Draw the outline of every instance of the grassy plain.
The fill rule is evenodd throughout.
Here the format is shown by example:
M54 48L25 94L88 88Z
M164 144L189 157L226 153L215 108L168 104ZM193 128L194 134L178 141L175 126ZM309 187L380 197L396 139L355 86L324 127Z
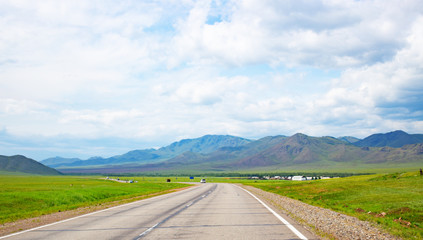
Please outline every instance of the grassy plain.
M123 183L99 179L100 177L39 176L18 175L0 175L0 224L26 218L35 217L51 213L75 209L81 207L96 205L103 203L164 192L171 189L180 188L187 186L186 184L176 183L167 183L165 178L140 177L136 178L126 178L135 180L139 183Z
M309 204L335 210L335 211L359 218L359 219L376 223L391 233L404 239L423 239L423 176L420 176L418 172L410 172L406 173L397 173L357 176L324 180L308 181L251 181L241 180L242 184L250 185L264 190L282 195L305 202Z

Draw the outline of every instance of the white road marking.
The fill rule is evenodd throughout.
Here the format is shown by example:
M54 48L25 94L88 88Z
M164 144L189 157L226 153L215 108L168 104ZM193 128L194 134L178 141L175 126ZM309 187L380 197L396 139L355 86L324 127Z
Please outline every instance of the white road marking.
M56 222L41 226L25 230L8 235L4 236L0 236L0 239L3 239L21 234L28 232L37 230L43 228L47 227L66 222L76 219L88 216L106 211L122 207L131 205L136 204L143 201L148 201L165 196L163 195L153 197L144 199L129 203L108 208L90 213L82 215L67 219ZM179 191L179 193L182 192L190 190L191 188L185 190Z
M253 194L247 190L238 186L237 186L249 194L253 197L265 207L274 215L283 223L294 233L301 239L304 240L309 240L301 233L292 225L286 220L277 213L272 209L268 206L262 201Z
M208 196L212 191L209 191L207 195L204 195L200 198L198 198L193 201L189 204L185 206L186 207L180 209L174 213L164 219L160 222L156 224L150 228L145 231L141 234L139 236L136 240L138 240L140 239L147 234L153 230L160 225L166 222L170 219L177 215L199 201ZM217 185L215 186L214 186L213 190L215 189Z
M138 236L141 237L142 237L151 231L159 225L161 223L156 223L155 225L145 231Z

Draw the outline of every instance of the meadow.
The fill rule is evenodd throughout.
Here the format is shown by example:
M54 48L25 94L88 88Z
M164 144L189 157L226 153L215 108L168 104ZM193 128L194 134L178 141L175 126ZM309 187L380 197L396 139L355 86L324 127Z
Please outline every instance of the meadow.
M302 201L309 204L329 209L365 220L377 224L391 233L404 239L423 239L423 177L417 172L410 172L406 173L381 174L329 179L325 180L305 181L251 181L241 180L242 184L250 185L271 192Z
M0 224L11 222L21 219L35 217L51 213L75 209L81 207L91 206L109 202L132 198L139 199L146 196L164 193L172 189L187 187L189 185L178 183L167 183L165 178L140 177L136 178L127 178L127 180L133 179L139 182L135 183L123 183L101 179L97 177L42 176L18 175L4 174L0 176Z

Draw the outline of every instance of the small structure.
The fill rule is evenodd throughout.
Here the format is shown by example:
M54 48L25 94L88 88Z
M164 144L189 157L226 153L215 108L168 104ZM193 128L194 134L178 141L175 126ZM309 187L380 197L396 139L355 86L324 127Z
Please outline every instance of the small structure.
M307 177L303 176L293 176L291 180L296 181L303 181L307 180Z

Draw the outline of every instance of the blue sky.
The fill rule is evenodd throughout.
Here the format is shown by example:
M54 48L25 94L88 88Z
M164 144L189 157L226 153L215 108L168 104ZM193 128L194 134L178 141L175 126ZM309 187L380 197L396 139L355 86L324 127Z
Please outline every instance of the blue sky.
M54 156L87 158L93 156L110 156L124 153L130 150L164 146L184 138L193 138L208 134L228 134L253 139L271 135L291 135L299 132L314 136L354 136L362 138L371 134L401 129L411 133L423 133L423 2L419 0L397 1L393 0L353 1L263 1L259 0L241 1L167 1L55 1L12 1L2 0L0 4L0 155L23 154L38 160Z

